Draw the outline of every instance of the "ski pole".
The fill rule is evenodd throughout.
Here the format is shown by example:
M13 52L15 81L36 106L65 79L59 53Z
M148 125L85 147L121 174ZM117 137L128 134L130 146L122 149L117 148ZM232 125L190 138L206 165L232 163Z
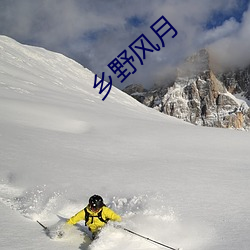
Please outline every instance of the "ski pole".
M42 224L42 223L37 220L37 223L43 227L45 229L43 230L48 230L48 228Z
M156 241L144 236L130 230L125 228L121 228L124 230L130 233L145 239L152 242L167 248L173 250L181 250L178 248L174 248L166 245L162 243Z

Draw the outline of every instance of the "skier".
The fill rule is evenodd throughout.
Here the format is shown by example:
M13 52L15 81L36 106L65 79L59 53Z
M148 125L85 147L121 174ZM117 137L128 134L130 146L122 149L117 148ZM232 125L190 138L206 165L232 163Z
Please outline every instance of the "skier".
M106 207L101 196L97 195L94 195L89 198L89 203L86 207L70 218L67 222L67 224L71 225L75 224L81 220L85 220L85 224L89 229L92 233L92 238L94 239L97 235L101 228L105 226L106 223L110 220L119 222L121 221L121 217L112 210L110 208Z

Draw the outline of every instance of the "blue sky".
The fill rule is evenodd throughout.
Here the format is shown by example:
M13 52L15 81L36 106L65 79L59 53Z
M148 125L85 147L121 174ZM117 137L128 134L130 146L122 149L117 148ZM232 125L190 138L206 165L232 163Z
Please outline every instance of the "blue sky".
M237 22L241 23L244 12L246 12L248 8L249 2L249 0L240 0L237 2L237 6L230 11L228 12L223 12L223 9L213 11L211 14L211 18L209 18L206 24L206 28L209 29L216 28L217 26L221 26L225 21L233 17Z
M50 50L62 53L76 60L100 76L103 71L107 75L111 75L116 86L122 88L132 83L140 83L148 87L156 82L167 81L171 72L181 61L201 48L210 48L217 60L224 64L246 64L250 62L248 53L250 49L249 45L250 35L250 19L249 0L153 0L60 0L46 0L42 1L24 0L0 0L0 34L9 36L20 42L43 47ZM163 14L177 31L178 35L173 39L170 34L163 37L167 46L151 53L147 51L143 66L134 54L134 64L137 69L136 73L131 75L122 83L111 71L107 65L125 49L129 50L128 46L143 33L153 44L161 44L159 39L149 26L159 19Z

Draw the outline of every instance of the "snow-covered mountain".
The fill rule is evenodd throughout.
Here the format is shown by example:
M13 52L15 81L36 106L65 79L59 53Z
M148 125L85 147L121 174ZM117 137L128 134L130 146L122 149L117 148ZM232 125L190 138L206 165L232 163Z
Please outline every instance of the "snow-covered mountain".
M135 97L139 101L148 106L156 109L164 113L181 119L194 124L212 127L217 127L243 129L249 129L250 125L250 109L247 103L250 102L247 98L249 98L250 83L249 79L249 68L241 70L227 71L223 73L217 71L213 67L208 50L204 49L188 58L178 69L176 78L173 84L169 86L154 87L148 91L146 90L140 91L138 87L134 90L135 86L129 86L123 91Z
M141 249L145 250L162 249L160 246L110 225L105 228L95 242L91 243L84 235L84 222L68 230L62 239L49 239L36 222L37 218L52 229L59 219L57 215L67 218L86 206L89 196L96 193L102 195L106 204L122 216L123 226L138 233L173 247L181 247L185 250L233 250L237 249L248 250L250 245L249 233L250 203L249 134L241 131L216 129L194 126L149 108L113 87L105 102L93 86L94 74L72 60L61 55L39 48L22 45L11 39L1 35L0 40L0 202L1 221L0 248L6 250L21 249L33 249L132 250Z

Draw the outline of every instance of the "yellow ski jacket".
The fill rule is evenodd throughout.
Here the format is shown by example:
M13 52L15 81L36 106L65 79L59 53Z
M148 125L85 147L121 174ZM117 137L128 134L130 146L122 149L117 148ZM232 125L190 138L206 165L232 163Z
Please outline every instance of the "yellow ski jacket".
M95 212L91 211L88 207L85 208L89 214L89 216L88 221L85 221L86 224L92 233L95 233L107 223L103 222L109 220L121 222L121 217L112 210L109 208L105 206L103 206L99 211ZM67 221L67 224L69 224L73 225L80 221L81 220L85 220L85 210L83 209L73 216ZM101 218L104 220L104 221L100 220L98 217L98 213L99 215L101 210Z

